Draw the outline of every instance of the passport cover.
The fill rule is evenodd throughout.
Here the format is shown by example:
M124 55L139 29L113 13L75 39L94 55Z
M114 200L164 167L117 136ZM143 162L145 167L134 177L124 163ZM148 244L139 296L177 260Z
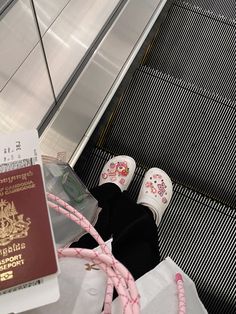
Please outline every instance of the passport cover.
M0 174L0 291L53 274L57 273L57 263L48 212L40 164L7 172Z

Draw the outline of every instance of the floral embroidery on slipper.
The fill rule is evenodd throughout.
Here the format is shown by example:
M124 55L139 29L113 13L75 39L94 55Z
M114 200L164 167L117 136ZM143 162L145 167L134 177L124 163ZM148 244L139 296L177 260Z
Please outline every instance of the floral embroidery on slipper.
M127 176L129 173L129 169L127 165L127 162L117 162L116 166L116 170L118 174L118 175Z
M108 178L108 174L106 173L102 173L102 177L103 179L107 179Z
M163 196L166 195L167 195L167 187L163 180L161 175L156 174L150 177L150 181L148 181L145 183L145 187L147 187L147 189L145 193L147 193L151 192L156 197L159 195L162 199L162 201L164 204L168 202L166 197Z
M166 190L167 187L163 181L162 179L162 183L157 185L158 187L158 193L161 197L165 194Z
M115 162L110 163L109 167L106 172L103 172L102 174L102 178L105 179L110 178L111 181L116 181L116 178L121 176L124 177L128 176L129 172L129 169L126 161L122 162L120 162L114 163ZM122 185L125 184L125 180L123 179L122 179L119 181Z
M168 202L165 196L164 198L163 196L162 201L165 205L167 202Z
M119 181L120 184L124 185L125 183L126 182L124 178L121 178Z

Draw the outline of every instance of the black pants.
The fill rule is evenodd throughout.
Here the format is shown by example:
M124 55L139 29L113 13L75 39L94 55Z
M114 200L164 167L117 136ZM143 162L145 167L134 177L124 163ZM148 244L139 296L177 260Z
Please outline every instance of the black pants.
M136 204L135 202L130 199L127 192L121 192L118 186L111 183L107 183L90 190L91 194L98 200L98 204L102 209L99 215L95 228L104 240L105 241L113 237L112 246L112 254L124 265L125 265L134 277L136 279L155 267L160 261L158 241L158 230L150 210L145 206ZM71 247L91 248L97 247L97 243L89 234L85 234L78 242L74 242Z

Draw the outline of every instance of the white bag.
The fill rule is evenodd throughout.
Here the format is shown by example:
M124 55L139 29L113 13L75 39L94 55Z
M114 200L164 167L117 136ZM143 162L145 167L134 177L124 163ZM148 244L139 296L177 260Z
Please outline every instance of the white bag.
M176 314L178 307L178 299L175 278L175 273L180 273L183 275L186 303L186 314L206 314L207 312L199 298L194 282L176 265L170 257L168 257L154 268L136 281L137 287L141 296L141 314ZM119 314L121 313L118 300L115 299L112 314Z
M106 277L104 273L94 267L89 271L86 266L87 262L85 260L73 258L65 258L60 261L61 274L59 278L61 297L58 302L33 310L26 312L28 314L100 314L103 305L106 283ZM186 314L206 314L207 312L199 298L197 292L195 285L191 279L168 257L153 269L137 280L136 282L141 298L141 314L174 314L178 313L178 301L177 290L175 280L175 274L178 272L182 274L184 280L184 284L186 301ZM113 300L112 314L121 314L120 299ZM72 274L71 267L74 269Z

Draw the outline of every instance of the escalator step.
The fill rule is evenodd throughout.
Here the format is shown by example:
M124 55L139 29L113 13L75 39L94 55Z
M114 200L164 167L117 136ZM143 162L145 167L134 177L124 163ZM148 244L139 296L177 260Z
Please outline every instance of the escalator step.
M174 184L174 194L171 202L163 217L160 227L160 249L162 258L169 256L195 281L200 297L209 313L235 313L234 294L234 286L235 218L236 212L229 207L222 205L178 184ZM78 161L76 167L76 172L88 188L98 185L99 175L104 165L114 155L98 148L94 148L86 158L82 156ZM129 191L133 199L137 198L141 183L145 172L144 168L138 165L132 182Z
M124 154L132 156L139 164L147 168L158 166L167 172L174 181L200 192L231 206L235 208L234 149L234 130L235 102L227 100L167 75L144 66L136 71L120 102L118 107L109 123L103 142L101 147L116 154Z
M161 27L160 32L154 41L146 60L145 64L158 70L208 90L213 93L219 94L229 99L236 100L235 87L235 37L236 25L234 20L212 12L208 10L204 10L191 4L198 3L202 4L206 1L202 1L193 0L189 2L181 1L175 1L168 13L167 17ZM233 5L225 5L225 1L215 1L215 4L210 0L210 6L219 10L224 7L228 14L234 15L235 20L235 1L228 1Z
M222 1L216 0L175 0L159 33L146 57L145 65L136 70L118 105L115 100L107 112L108 119L102 120L98 127L99 141L96 140L98 133L89 145L97 143L97 147L87 146L75 167L76 172L88 188L96 186L99 180L99 175L105 163L115 155L127 154L133 157L138 164L134 178L129 188L129 194L136 200L145 171L149 168L158 166L167 172L174 182L174 192L173 197L160 225L160 250L162 258L169 256L195 281L200 297L209 313L236 313L234 296L235 280L235 225L236 211L234 174L235 170L234 156L235 146L234 132L235 106L235 64L235 0Z
M186 4L200 8L204 11L209 11L214 14L219 16L221 18L225 17L224 18L228 19L235 20L235 0L229 0L225 1L219 0L188 0L184 2Z

